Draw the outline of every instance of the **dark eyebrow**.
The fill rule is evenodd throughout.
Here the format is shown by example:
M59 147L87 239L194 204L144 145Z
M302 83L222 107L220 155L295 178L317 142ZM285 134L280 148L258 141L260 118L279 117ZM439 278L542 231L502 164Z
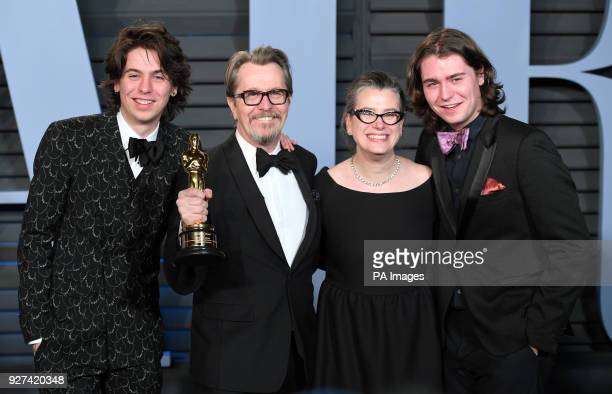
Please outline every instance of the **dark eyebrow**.
M382 114L392 112L401 112L401 111L395 108L391 107L390 108L384 109L382 113ZM367 110L372 112L376 112L373 108L369 107L362 107L364 108L360 108L360 110Z
M135 72L140 74L144 73L140 70L136 69L133 68L128 69L124 70L123 74L130 72ZM156 74L158 73L165 74L165 72L161 69L160 69L153 71L152 74Z
M244 92L249 91L262 92L266 92L255 88L248 88L250 89L245 89ZM284 88L273 88L267 91L282 90L287 90Z
M457 73L452 75L447 78L448 79L452 79L460 76L464 76L467 74L464 72L460 72L462 73Z

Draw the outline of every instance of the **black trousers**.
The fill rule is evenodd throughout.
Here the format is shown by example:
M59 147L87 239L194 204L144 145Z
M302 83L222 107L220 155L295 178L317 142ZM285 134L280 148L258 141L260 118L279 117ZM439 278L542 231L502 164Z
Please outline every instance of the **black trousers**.
M444 377L446 394L539 394L544 393L544 386L552 366L552 359L548 356L536 356L531 349L527 346L513 353L503 356L495 356L487 352L480 344L473 330L471 315L468 310L451 310L447 313L446 324L446 344L444 352Z
M280 389L272 394L285 394L296 393L306 388L307 384L304 362L297 349L294 336L292 334L291 342L291 346L289 358L289 362L285 379ZM242 392L222 390L198 386L194 392L200 394L247 394Z
M64 389L40 389L41 393L99 394L106 393L115 393L119 394L128 393L133 393L154 394L161 393L162 381L162 373L161 369L153 369L147 366L135 366L118 369L114 369L104 370L96 368L88 367L79 368L68 371L68 388Z
M34 357L34 364L36 372L67 373L68 388L62 389L40 389L41 393L67 393L74 394L78 393L89 394L115 393L119 394L130 393L156 394L161 393L162 381L162 373L160 361L139 365L115 368L109 366L99 357L92 357L96 354L85 346L75 349L77 357L67 360L65 356L71 351L59 346L57 342L50 340L43 340ZM94 347L92 342L93 349L98 349L99 345Z

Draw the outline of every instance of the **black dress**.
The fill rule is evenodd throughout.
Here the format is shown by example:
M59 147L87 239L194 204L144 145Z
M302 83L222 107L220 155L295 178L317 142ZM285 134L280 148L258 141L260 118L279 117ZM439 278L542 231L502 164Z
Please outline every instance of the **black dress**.
M380 194L355 191L338 185L324 167L315 179L315 186L320 194L320 204L323 221L322 262L326 271L326 278L322 285L318 303L318 338L315 377L316 388L325 389L342 389L358 393L441 393L442 382L441 348L432 290L428 287L365 287L363 283L363 240L399 240L432 239L434 214L431 179L410 191Z

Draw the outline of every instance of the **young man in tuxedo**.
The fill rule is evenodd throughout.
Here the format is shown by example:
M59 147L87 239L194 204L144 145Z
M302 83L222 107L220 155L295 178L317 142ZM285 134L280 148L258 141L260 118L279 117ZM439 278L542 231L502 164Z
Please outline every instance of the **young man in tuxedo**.
M281 50L269 47L260 47L250 52L237 52L229 59L225 75L227 102L235 121L236 130L225 142L209 151L208 170L205 191L190 189L179 191L177 202L178 210L173 229L168 235L165 271L169 282L176 291L183 294L194 292L191 346L191 374L202 393L234 393L238 392L281 393L298 391L306 386L313 371L315 322L312 293L312 275L315 270L315 258L320 238L319 221L311 190L316 164L316 156L298 146L292 153L281 149L279 142L291 103L292 82L288 58ZM225 261L213 263L203 258L198 268L174 262L177 247L179 220L183 226L206 220L215 226L219 247L228 255Z
M504 100L502 85L495 81L495 70L482 51L472 39L458 30L442 29L429 34L413 54L408 70L408 90L413 111L424 120L425 130L421 135L416 160L431 166L436 189L440 220L439 238L443 239L472 240L575 240L588 239L589 235L579 207L574 183L552 142L545 133L526 124L505 116L499 106ZM530 393L540 391L552 356L557 350L558 339L563 333L580 289L576 287L476 287L438 288L445 343L444 355L446 388L449 393Z
M190 91L190 68L177 40L160 24L139 24L123 28L108 52L105 65L108 78L100 85L108 97L107 113L57 121L50 125L38 148L18 249L20 322L26 342L33 346L36 372L68 373L69 392L160 392L162 343L158 280L160 256L159 246L165 234L167 215L174 204L173 186L176 174L183 171L180 165L180 155L188 146L187 132L169 123L184 106Z

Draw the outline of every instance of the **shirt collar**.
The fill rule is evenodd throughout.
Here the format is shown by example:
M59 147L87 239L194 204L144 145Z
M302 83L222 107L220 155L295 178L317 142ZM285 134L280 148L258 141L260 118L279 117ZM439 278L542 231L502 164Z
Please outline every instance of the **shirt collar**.
M128 149L128 146L130 137L139 139L143 138L135 132L128 124L122 115L120 110L117 114L117 120L120 134L122 143L124 149ZM155 128L146 138L147 141L156 141L158 135L160 122Z
M246 161L249 168L253 174L257 174L256 155L257 147L256 147L250 143L242 136L238 130L236 130L235 135L244 157ZM271 154L277 154L281 151L280 145L279 141Z
M475 139L481 130L483 125L484 125L485 117L481 114L479 114L471 123L466 126L466 127L470 129L468 140L471 141Z

